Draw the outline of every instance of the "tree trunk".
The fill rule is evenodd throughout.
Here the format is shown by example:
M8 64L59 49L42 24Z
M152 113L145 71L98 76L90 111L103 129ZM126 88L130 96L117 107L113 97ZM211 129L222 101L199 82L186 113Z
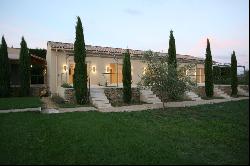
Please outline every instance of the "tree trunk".
M162 102L163 106L163 110L165 110L165 105L164 104L165 102L164 101Z

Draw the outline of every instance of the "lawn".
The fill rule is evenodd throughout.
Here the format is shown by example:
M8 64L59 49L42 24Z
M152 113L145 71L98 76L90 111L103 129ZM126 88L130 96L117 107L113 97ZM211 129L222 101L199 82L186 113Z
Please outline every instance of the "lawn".
M41 107L42 104L39 98L40 97L11 97L9 98L0 98L0 112L1 110L10 109L15 109L30 108Z
M165 111L159 110L136 112L111 113L89 112L80 112L60 114L42 114L34 112L16 113L0 114L0 164L249 164L249 100L245 100L218 104L185 108L170 108Z

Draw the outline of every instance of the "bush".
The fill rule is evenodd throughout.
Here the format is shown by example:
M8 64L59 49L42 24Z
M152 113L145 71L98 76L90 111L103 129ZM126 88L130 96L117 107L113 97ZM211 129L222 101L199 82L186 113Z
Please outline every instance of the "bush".
M73 86L71 86L71 85L67 83L63 83L61 86L61 87L66 88L73 88Z

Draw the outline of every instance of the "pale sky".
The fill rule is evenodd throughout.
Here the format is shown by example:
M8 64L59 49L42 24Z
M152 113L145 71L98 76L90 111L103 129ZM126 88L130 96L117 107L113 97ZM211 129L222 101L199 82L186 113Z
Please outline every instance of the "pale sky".
M223 63L230 63L231 53L235 50L239 65L244 65L249 68L249 0L66 0L0 0L0 35L4 35L9 47L20 47L21 36L25 36L29 48L46 48L47 41L70 42L74 43L75 35L76 16L80 16L84 27L85 43L93 45L136 49L168 52L169 33L171 29L174 31L177 53L182 54L187 54L204 58L206 47L206 38L210 39L213 60Z

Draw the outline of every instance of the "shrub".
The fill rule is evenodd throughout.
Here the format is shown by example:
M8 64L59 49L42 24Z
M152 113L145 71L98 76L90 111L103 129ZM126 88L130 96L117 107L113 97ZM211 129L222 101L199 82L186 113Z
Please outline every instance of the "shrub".
M73 86L71 86L71 85L67 83L63 83L61 86L61 87L66 88L73 88Z

